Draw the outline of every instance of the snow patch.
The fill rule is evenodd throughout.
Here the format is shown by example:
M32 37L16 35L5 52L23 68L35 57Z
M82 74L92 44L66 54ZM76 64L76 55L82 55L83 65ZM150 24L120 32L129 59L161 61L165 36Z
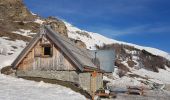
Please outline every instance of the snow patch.
M144 69L142 68L143 69L136 70L131 73L134 73L141 76L145 77L149 77L147 78L150 79L154 80L158 82L158 81L164 83L165 84L169 84L170 82L170 77L169 79L170 75L170 70L169 72L170 68L167 68L167 70L161 69L157 69L160 71L158 73Z
M121 88L127 88L127 86L142 86L143 84L139 81L137 79L125 76L121 77L123 78L116 79L111 81L111 85L114 87Z
M32 12L30 13L34 16L36 16L38 15Z
M30 35L32 35L37 34L30 31L32 30L19 29L18 31L14 31L11 33L19 34L24 36L31 37Z
M2 53L0 53L0 68L10 65L11 65L11 64L23 49L26 45L26 42L19 40L14 41L6 40L6 38L2 37L0 39L0 51L1 49ZM5 51L4 53L2 52Z
M37 19L36 18L34 22L40 24L42 24L46 21L40 20L42 19L38 18Z

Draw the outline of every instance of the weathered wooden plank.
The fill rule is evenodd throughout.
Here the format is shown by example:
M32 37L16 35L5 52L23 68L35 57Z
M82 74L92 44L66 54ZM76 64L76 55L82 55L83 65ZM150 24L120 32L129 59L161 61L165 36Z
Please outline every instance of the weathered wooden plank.
M43 55L43 48L40 44L43 42L39 41L35 46L22 61L23 64L21 65L20 63L19 67L23 66L22 67L22 69L25 70L75 70L75 68L73 64L71 62L68 57L66 57L64 53L56 46L55 46L52 44L51 43L52 49L52 55L53 53L52 57L45 57L41 56ZM52 42L47 42L50 43Z

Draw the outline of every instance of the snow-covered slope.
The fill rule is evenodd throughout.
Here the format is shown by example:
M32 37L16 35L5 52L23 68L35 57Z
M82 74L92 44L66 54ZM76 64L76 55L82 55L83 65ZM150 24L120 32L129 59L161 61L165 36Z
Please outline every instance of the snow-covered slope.
M0 74L0 100L86 100L86 98L80 94L75 92L68 88L61 86L57 85L49 84L42 82L27 81L27 80L15 78L13 77L7 76Z
M3 67L10 65L11 65L11 64L18 55L23 49L26 45L26 42L19 40L14 41L9 39L10 38L4 37L0 37L0 69Z
M67 22L65 22L65 24L68 30L68 34L69 38L80 40L86 44L87 48L88 49L92 49L90 50L96 49L96 45L101 46L105 44L110 44L114 43L123 44L135 47L136 48L141 50L145 50L151 53L152 54L156 55L161 56L169 60L170 60L170 54L168 54L168 53L158 49L149 47L141 46L130 43L126 43L126 42L119 41L105 37L97 33L90 32L83 30L80 29L75 27ZM79 32L84 33L86 33L86 35L79 34L81 33Z

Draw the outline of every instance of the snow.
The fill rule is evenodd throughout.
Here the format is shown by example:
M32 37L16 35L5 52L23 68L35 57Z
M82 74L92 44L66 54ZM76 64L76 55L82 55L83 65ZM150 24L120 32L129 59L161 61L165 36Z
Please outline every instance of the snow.
M127 60L123 61L122 64L124 64L129 70L130 68L131 73L130 71L129 74L135 74L149 79L150 81L161 84L170 84L170 77L169 79L170 75L170 68L169 68L166 66L165 65L166 70L162 69L158 69L159 72L158 73L156 72L150 71L143 68L138 68L136 67L140 67L138 61L137 62L138 58L139 57L133 56L132 59L135 63L137 63L134 68L129 67L127 63Z
M76 27L75 27L69 23L65 21L64 22L68 30L68 37L74 39L76 39L80 40L86 44L87 48L88 49L92 49L90 50L96 49L95 45L101 46L105 44L111 44L115 43L129 45L141 50L145 50L151 53L152 54L156 55L161 56L169 60L170 60L170 54L168 54L168 53L158 49L149 47L141 46L135 44L123 42L121 41L119 41L105 37L97 33L90 32L82 30ZM77 31L84 32L88 33L91 37L91 38L83 36L82 35L77 33Z
M135 67L133 68L129 67L127 63L127 60L122 62L122 64L123 64L128 68L129 68L131 72L128 73L131 74L135 74L149 79L150 81L161 84L170 84L170 77L169 79L170 75L170 68L169 68L166 66L165 65L166 70L164 69L158 69L159 72L158 73L156 72L150 71L143 68L135 68L137 67L140 67L138 62L137 61L138 58L135 56L132 57L132 58L134 62L138 63L137 64L136 67Z
M36 16L38 15L32 12L30 13L34 16Z
M1 37L0 40L0 48L1 50L5 49L7 54L0 54L0 69L5 66L7 66L11 64L19 53L21 52L26 45L26 42L20 40L12 41L6 39L8 38L4 37ZM17 48L14 48L15 47ZM12 55L9 55L10 54Z
M119 72L119 68L118 70L117 66L115 66L114 71L112 74L114 78L115 79L116 79L120 78L118 74Z
M66 22L64 22L68 30L68 37L73 39L80 40L86 44L87 48L87 49L94 50L96 49L96 45L101 46L105 45L104 44L104 41L106 41L105 38L97 39L101 37L100 35L95 33L89 32L82 30L79 29ZM91 36L90 37L82 35L82 34L77 33L79 32L83 32L87 33L87 35ZM93 38L89 38L91 37L92 37Z
M144 69L141 69L133 71L132 73L134 73L141 76L146 77L147 77L151 80L157 82L159 81L160 84L160 82L164 84L169 84L170 82L170 77L169 79L170 75L170 70L169 72L170 68L167 68L167 70L161 69L157 69L160 71L158 73Z
M141 81L140 83L137 79L128 77L127 76L123 76L123 77L112 81L113 86L117 87L126 88L128 86L142 86Z
M39 18L37 18L37 20L36 18L34 22L39 24L43 24L45 22Z
M32 30L19 29L18 31L14 31L11 33L19 34L24 36L31 37L30 35L32 35L37 34L30 31Z
M113 80L105 76L103 76L103 80L106 81L111 82Z
M68 88L62 86L51 84L46 83L42 82L38 82L30 81L22 79L15 78L13 77L7 76L0 74L0 100L59 100L86 100L86 98L80 94L75 92Z

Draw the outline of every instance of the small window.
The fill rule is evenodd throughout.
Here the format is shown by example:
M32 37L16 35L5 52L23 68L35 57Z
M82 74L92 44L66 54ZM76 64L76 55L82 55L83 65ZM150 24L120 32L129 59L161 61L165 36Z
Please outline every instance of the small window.
M45 45L44 50L44 56L52 56L52 50L50 46L48 46L46 47Z

